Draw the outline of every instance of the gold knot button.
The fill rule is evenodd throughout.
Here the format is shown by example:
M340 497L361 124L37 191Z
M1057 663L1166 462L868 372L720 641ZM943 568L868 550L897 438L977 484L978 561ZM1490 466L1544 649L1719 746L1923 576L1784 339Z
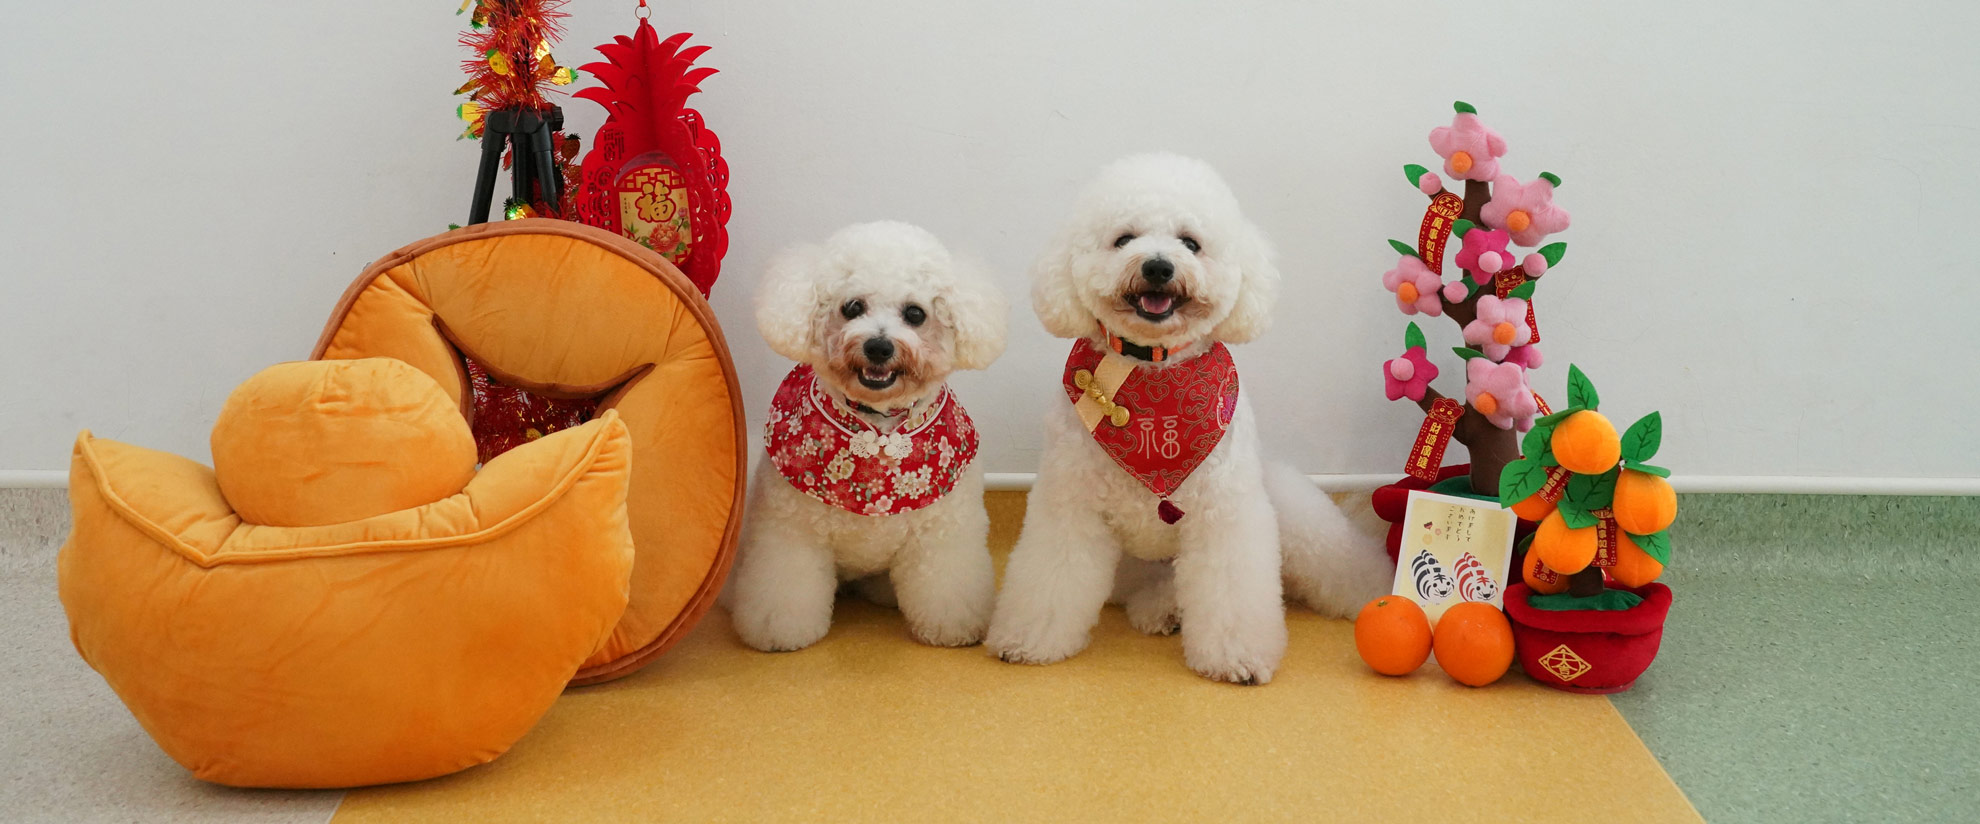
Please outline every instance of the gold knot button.
M1132 418L1131 412L1126 408L1113 402L1096 384L1093 373L1088 370L1082 369L1075 372L1073 382L1076 387L1085 391L1086 395L1092 399L1105 415L1105 419L1117 427L1124 427Z

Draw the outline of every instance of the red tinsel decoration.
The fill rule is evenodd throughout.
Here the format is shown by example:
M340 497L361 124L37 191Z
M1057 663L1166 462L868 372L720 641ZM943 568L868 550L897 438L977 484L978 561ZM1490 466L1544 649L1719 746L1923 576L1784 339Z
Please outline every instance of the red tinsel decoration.
M468 95L470 101L458 107L457 115L468 124L461 137L477 139L484 137L486 112L506 109L549 110L555 107L545 98L550 86L568 85L576 79L575 70L558 64L550 50L564 32L560 21L568 15L561 10L568 0L465 0L460 12L473 11L470 29L462 34L459 42L473 55L461 63L468 80L455 93ZM552 134L553 157L565 174L564 202L559 204L534 203L534 211L551 217L575 214L577 138L558 132ZM503 166L509 169L513 158L505 155Z

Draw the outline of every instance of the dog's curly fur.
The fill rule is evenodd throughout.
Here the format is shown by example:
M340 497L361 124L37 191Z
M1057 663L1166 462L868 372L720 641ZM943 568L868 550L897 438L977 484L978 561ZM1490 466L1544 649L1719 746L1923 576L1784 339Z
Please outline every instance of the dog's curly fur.
M724 597L741 640L762 650L796 650L816 642L829 631L835 594L842 581L875 602L901 608L913 637L932 645L963 646L981 641L994 599L994 574L987 547L988 525L981 467L973 463L948 494L925 508L888 516L863 516L825 504L794 488L775 468L761 462L754 473L736 568ZM756 318L760 332L776 353L812 366L828 391L880 411L916 408L935 400L952 369L985 369L1003 352L1008 308L983 268L954 258L929 232L904 223L882 222L847 226L822 244L791 250L774 261L757 295ZM877 337L891 342L894 355L879 366L868 361L862 346ZM877 389L859 380L868 368L892 373L889 384ZM908 415L869 418L885 432ZM920 307L926 318L916 325L903 318L909 307ZM859 300L862 310L850 318L845 306Z
M1261 684L1270 680L1286 648L1283 592L1328 615L1344 616L1389 588L1392 572L1378 539L1350 523L1333 502L1296 471L1262 461L1254 413L1242 394L1229 429L1213 451L1170 498L1188 514L1173 526L1158 519L1155 498L1101 449L1068 403L1057 403L1047 416L1044 454L1019 541L1010 558L985 645L1005 661L1040 664L1062 660L1083 650L1104 603L1121 603L1132 626L1145 633L1181 632L1187 665L1212 680ZM1127 340L1173 349L1171 364L1203 354L1213 342L1241 343L1267 331L1279 279L1269 245L1216 172L1203 162L1167 154L1133 156L1106 167L1033 269L1033 307L1050 334L1103 341L1102 327ZM1173 310L1155 316L1136 311L1138 295L1153 289L1172 299ZM1143 274L1146 262L1158 258L1173 264L1173 280L1152 287Z

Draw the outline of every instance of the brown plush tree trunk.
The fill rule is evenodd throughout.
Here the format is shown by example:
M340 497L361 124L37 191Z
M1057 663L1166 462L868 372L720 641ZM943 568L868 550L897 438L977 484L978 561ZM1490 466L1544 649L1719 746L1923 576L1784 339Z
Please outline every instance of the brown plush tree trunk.
M1604 575L1600 567L1590 566L1570 577L1568 593L1572 596L1579 598L1600 595L1604 590Z
M1520 457L1518 432L1496 427L1467 403L1454 431L1454 438L1466 447L1470 460L1470 488L1474 494L1498 496L1500 478L1504 466ZM1491 198L1490 186L1487 182L1466 180L1462 218L1482 226L1481 213L1484 206ZM1443 300L1445 314L1462 327L1476 318L1476 301L1489 290L1480 290L1477 294L1458 301ZM1444 396L1430 388L1419 404L1427 413L1435 400Z

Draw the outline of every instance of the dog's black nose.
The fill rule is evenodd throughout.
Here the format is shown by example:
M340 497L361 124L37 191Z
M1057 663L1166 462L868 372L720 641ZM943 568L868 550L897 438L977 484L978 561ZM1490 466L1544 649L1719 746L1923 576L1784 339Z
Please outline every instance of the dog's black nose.
M866 341L863 345L863 353L870 364L881 364L891 359L895 353L895 345L887 338L873 338Z
M1150 284L1156 286L1160 286L1170 281L1174 275L1174 265L1163 258L1157 257L1144 261L1141 268L1142 278Z

